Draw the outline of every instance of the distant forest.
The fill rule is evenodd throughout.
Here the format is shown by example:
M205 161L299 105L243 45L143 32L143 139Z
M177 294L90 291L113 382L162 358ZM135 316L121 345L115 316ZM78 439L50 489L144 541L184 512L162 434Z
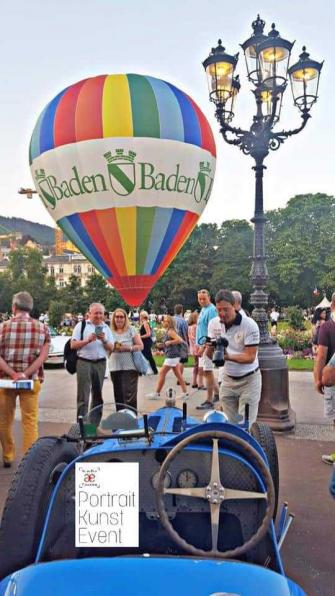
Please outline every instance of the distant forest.
M29 221L19 218L13 217L9 218L0 216L0 235L6 232L2 230L2 226L10 231L22 233L23 236L29 236L34 239L38 243L43 245L46 244L54 245L54 228L49 226Z

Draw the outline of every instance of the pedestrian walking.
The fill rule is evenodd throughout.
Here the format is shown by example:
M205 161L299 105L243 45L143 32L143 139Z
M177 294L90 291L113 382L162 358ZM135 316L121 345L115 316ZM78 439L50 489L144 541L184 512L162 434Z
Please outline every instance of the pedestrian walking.
M4 467L10 467L15 457L15 448L13 434L13 426L17 396L19 396L22 421L23 443L24 454L38 438L38 399L43 378L43 364L48 356L50 344L50 332L45 324L32 318L30 314L33 308L33 297L27 292L19 292L13 296L12 309L13 317L0 325L0 378L11 379L15 381L29 379L33 381L33 386L32 390L0 389L0 441L2 446Z
M154 375L158 374L157 368L151 349L153 344L152 339L152 331L149 324L149 314L144 310L140 312L140 336L143 343L143 348L142 352L146 359L148 360Z
M203 388L203 378L199 371L199 364L198 347L196 344L196 332L198 316L198 312L195 311L190 314L188 322L188 330L189 346L190 354L194 360L194 364L192 374L192 388Z
M113 383L114 391L114 395L117 411L127 405L137 409L137 398L138 380L139 374L135 366L132 353L136 351L143 351L143 343L137 329L131 325L125 309L117 308L113 313L111 320L111 331L113 336L114 348L109 361L111 379Z
M202 410L213 409L214 405L212 404L219 401L219 388L214 376L214 367L212 361L205 352L206 348L205 344L208 333L208 326L211 319L217 316L217 312L215 307L211 300L210 295L207 289L202 289L198 291L198 301L201 308L197 323L196 339L196 343L198 347L199 355L199 374L204 376L206 380L207 399L195 409Z
M277 327L280 314L276 309L274 306L271 310L270 314L271 332L272 335L276 335L277 333Z
M316 309L313 319L312 324L312 351L314 356L316 356L318 347L320 330L324 323L328 320L328 316L327 309Z
M184 348L180 358L180 371L183 376L184 370L184 366L188 361L189 347L188 328L188 324L183 315L183 305L177 304L174 308L174 318L176 325L176 329L177 333L182 339L184 343L183 346ZM185 381L186 386L191 384ZM176 383L179 384L179 381Z
M169 371L172 370L178 380L183 392L181 398L186 399L189 397L184 379L183 378L180 369L180 345L183 341L176 331L176 326L174 318L169 315L164 315L163 322L165 333L162 339L162 343L164 347L165 359L159 374L158 383L155 392L148 395L149 399L160 399L160 393L165 383L166 377Z
M77 418L80 416L86 416L89 410L89 401L91 393L91 399L90 410L96 409L92 419L95 423L99 423L101 418L103 402L102 391L104 381L106 366L106 360L113 348L113 337L110 328L104 321L104 306L99 303L92 303L89 308L88 317L85 322L85 326L82 333L82 321L78 322L73 331L71 342L71 348L77 351L78 358L77 363ZM100 411L97 406L101 406Z

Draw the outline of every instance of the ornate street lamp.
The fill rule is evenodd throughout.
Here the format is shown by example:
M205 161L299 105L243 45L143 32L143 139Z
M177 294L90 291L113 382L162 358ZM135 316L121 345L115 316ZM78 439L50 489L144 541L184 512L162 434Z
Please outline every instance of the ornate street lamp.
M294 43L282 38L273 23L268 35L264 34L265 22L259 17L252 23L253 33L241 46L244 52L246 62L248 79L252 85L256 103L256 112L249 130L233 127L231 123L234 117L234 104L241 86L235 71L239 55L230 55L225 52L220 39L217 47L212 49L208 58L203 62L209 85L210 99L215 105L215 112L224 140L229 144L237 146L245 155L249 155L255 160L255 207L254 216L251 221L254 225L253 263L251 273L253 288L251 303L254 307L252 315L259 325L261 341L259 357L263 383L262 394L259 411L259 418L268 423L276 430L291 430L295 424L294 414L290 407L288 388L288 371L285 357L276 340L269 335L267 311L268 295L265 291L268 279L268 272L266 262L264 236L264 226L266 219L263 206L263 180L264 160L271 151L277 150L287 138L302 131L310 117L310 109L317 99L320 72L323 64L310 59L305 47L297 63L289 68L289 60ZM282 100L290 76L294 104L300 109L302 121L300 126L292 130L284 131L274 130L280 119Z

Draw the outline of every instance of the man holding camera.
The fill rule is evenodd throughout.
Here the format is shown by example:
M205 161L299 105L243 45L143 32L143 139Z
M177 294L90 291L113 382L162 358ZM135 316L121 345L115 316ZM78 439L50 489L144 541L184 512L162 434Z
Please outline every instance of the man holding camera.
M250 427L256 420L261 393L261 375L258 360L258 347L260 340L259 329L257 324L252 318L243 316L234 309L235 298L231 291L223 289L217 293L215 299L218 316L210 321L208 328L208 337L217 342L207 342L207 356L213 358L214 347L212 343L220 343L219 338L225 338L228 342L228 348L222 347L224 351L224 371L223 378L220 388L220 397L222 401L222 408L230 422L238 423L238 414L244 417L246 404L249 404L249 423Z
M90 392L92 392L91 410L92 409L103 404L102 393L102 388L104 380L106 367L106 359L114 347L112 334L110 329L104 321L104 316L105 310L103 305L99 303L94 303L89 306L88 318L82 333L82 322L78 322L74 329L71 341L71 348L77 350L78 357L77 366L77 417L86 415L88 411ZM99 415L95 418L99 419Z

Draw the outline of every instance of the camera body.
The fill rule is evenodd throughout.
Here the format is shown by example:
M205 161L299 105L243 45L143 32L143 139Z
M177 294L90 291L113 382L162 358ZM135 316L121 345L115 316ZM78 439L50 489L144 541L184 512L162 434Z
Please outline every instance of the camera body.
M224 364L224 351L226 347L227 347L229 343L227 339L223 337L219 337L215 338L206 337L206 343L210 344L210 345L214 350L213 356L212 360L215 367L222 367Z

